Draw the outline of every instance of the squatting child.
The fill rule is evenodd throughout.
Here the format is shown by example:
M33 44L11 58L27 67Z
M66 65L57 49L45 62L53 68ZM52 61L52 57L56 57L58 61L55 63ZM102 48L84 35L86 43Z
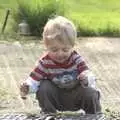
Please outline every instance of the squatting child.
M76 111L80 109L83 109L86 113L93 114L99 112L101 112L100 97L99 92L96 90L95 85L95 78L92 74L81 55L78 54L74 49L75 41L77 38L77 34L76 29L74 25L71 21L66 18L61 16L58 16L54 18L49 20L46 24L44 28L43 34L43 38L44 44L47 50L47 53L39 59L37 64L33 70L31 72L28 78L22 84L20 88L21 94L23 97L32 91L36 93L36 97L41 108L43 112L48 113L55 113L57 110L62 111Z

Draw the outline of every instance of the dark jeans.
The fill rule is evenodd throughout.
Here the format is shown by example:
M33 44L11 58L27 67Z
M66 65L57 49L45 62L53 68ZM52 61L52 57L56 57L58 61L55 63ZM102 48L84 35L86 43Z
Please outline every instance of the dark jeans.
M36 98L38 99L39 105L41 108L43 112L47 112L54 113L57 111L55 110L64 111L75 111L81 109L85 110L85 112L89 114L93 114L99 112L101 112L100 97L100 96L99 92L94 89L89 87L83 88L80 84L73 89L67 89L59 88L52 82L48 80L42 80L39 88L36 94Z

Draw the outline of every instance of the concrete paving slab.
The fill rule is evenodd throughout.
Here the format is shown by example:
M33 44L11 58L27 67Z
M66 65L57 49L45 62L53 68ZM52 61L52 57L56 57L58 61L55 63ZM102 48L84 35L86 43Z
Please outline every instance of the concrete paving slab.
M27 78L27 77L34 66L36 61L43 52L44 54L45 48L42 41L41 43L41 41L36 42L32 41L24 44L18 41L10 42L6 42L2 41L1 43L0 41L0 110L4 110L11 109L16 111L17 109L19 110L23 110L23 108L29 110L36 110L37 106L37 101L34 100L33 95L28 96L28 100L26 101L22 101L19 95L19 86L20 82ZM78 38L80 39L76 42L76 46L75 48L84 58L97 78L97 85L101 90L102 101L101 102L106 105L106 107L114 108L118 109L120 105L119 106L120 100L120 86L119 88L120 82L120 38L98 38L95 37L91 38Z

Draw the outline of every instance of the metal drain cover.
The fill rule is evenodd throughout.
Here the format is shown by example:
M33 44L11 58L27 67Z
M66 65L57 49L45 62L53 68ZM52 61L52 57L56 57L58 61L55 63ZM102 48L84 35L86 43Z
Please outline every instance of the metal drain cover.
M0 116L0 120L111 120L106 118L105 117L103 114L95 115L93 114L89 115L89 114L82 116L77 116L79 115L75 116L69 115L70 116L62 115L57 115L59 116L53 115L45 115L47 116L43 115L34 115L30 114L32 115L21 114L17 113L18 114L14 113L10 113L12 114L1 114Z

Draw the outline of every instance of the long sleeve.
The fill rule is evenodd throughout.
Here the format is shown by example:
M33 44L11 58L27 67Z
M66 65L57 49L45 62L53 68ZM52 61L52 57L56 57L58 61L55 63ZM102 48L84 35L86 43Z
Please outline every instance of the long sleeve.
M89 69L85 61L82 56L81 57L78 53L74 52L73 58L73 62L74 60L76 65L77 65L77 68L78 74L83 73L81 72L85 71Z
M75 59L77 66L78 74L78 78L80 74L83 74L86 80L87 78L88 81L88 86L95 88L96 84L96 79L94 74L90 71L88 66L83 58L83 57L78 54L76 54L76 58Z
M88 80L88 86L93 87L91 88L96 88L96 78L94 74L89 70L86 70L81 73L84 74L86 79Z
M33 80L38 81L42 80L40 79L45 79L46 78L48 74L47 75L47 70L44 66L44 64L42 60L39 60L36 64L35 68L34 68L30 74L30 76Z
M33 93L37 92L38 88L40 85L40 80L46 79L44 78L47 77L47 74L45 70L46 70L42 64L42 61L41 60L37 62L34 69L32 70L29 76L26 80L25 83L26 81L26 83L29 87L29 93Z
M26 80L26 84L29 85L29 93L33 93L37 92L38 88L40 85L40 81L36 81L30 77L29 76Z

